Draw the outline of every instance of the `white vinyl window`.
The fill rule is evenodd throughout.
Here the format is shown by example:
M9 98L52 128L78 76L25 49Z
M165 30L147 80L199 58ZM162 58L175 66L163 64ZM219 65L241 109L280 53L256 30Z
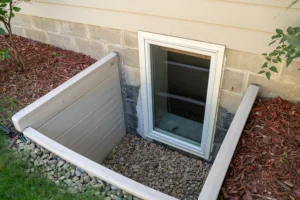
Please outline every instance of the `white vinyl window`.
M141 87L143 107L144 132L144 136L161 142L204 158L209 159L215 126L220 84L222 75L222 71L224 52L224 46L185 39L139 31L139 47L140 57Z

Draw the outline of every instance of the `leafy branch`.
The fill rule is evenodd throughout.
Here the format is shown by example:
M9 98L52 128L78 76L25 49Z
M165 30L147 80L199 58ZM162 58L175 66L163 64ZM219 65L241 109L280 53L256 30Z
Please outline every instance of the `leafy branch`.
M18 70L22 71L23 69L24 71L24 64L19 52L14 41L13 36L11 24L11 21L15 14L21 10L21 8L15 6L23 0L0 0L0 22L4 25L4 29L0 27L0 35L4 40L9 49L11 49L14 53L12 56L18 67ZM7 59L10 59L11 57L7 48L3 48L5 49L0 49L0 61L3 61ZM7 38L8 36L8 40L7 42Z
M261 54L265 57L266 61L261 67L261 72L260 70L259 74L265 74L268 80L271 76L271 72L279 73L278 72L277 68L275 65L282 62L282 57L284 56L286 60L286 67L288 67L294 59L299 58L300 58L300 27L288 27L285 33L280 29L276 29L276 34L272 36L272 40L269 46L275 43L277 43L276 47L272 52L268 53Z

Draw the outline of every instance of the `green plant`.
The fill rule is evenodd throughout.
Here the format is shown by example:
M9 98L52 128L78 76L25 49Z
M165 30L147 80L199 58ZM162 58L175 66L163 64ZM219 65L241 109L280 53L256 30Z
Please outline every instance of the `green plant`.
M12 29L11 25L11 21L15 14L21 10L22 9L16 6L16 5L21 2L23 1L21 0L0 0L0 23L1 21L4 27L2 29L0 26L0 36L3 37L3 41L5 41L6 45L15 53L11 56L13 56L14 60L16 63L20 71L24 70L24 64L19 52L13 39ZM10 56L8 52L8 49L0 49L0 60L2 61L8 59L10 59ZM8 41L6 40L6 36L8 36Z
M288 67L294 59L299 58L300 58L300 27L288 27L286 31L285 33L284 31L280 29L276 29L276 34L272 36L272 40L269 46L275 43L277 43L276 47L272 52L268 53L264 53L262 54L265 58L267 62L265 62L261 67L261 71L260 69L259 74L265 74L268 80L271 76L271 72L279 73L278 72L277 68L275 65L282 62L282 57L284 56L286 60L286 67ZM300 1L300 0L294 0L288 7L288 9Z
M268 45L271 45L277 42L277 46L276 47L272 52L268 53L264 53L262 54L265 58L267 62L266 62L261 66L262 70L258 73L261 74L265 73L266 76L269 80L272 72L278 73L277 67L274 65L282 62L283 55L286 59L286 67L288 67L294 59L299 58L300 58L300 27L288 27L285 34L282 29L276 29L276 34L272 36L272 40L270 44Z
M7 125L10 120L10 119L14 113L18 110L18 104L16 100L12 97L7 97L9 96L5 95L0 94L0 125Z
M10 59L11 57L7 48L3 48L5 49L0 49L0 61L3 61L7 59Z

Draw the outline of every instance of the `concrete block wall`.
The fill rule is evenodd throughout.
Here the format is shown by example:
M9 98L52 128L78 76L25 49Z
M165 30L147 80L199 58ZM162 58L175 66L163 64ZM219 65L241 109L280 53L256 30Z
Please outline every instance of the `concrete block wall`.
M23 36L39 41L51 44L65 49L83 53L89 55L94 58L98 59L113 51L118 52L120 57L120 70L127 131L133 134L137 134L143 130L141 122L142 117L141 112L141 103L139 100L140 80L137 33L124 30L120 30L82 24L71 22L48 19L24 15L17 15L13 21L13 30L15 34ZM284 62L278 66L278 74L272 73L271 80L268 80L262 75L257 74L259 68L265 61L261 55L229 49L226 49L225 61L223 78L220 96L220 100L217 124L215 138L215 153L218 150L235 113L249 84L258 84L261 88L259 96L266 97L273 97L280 96L284 99L295 101L300 101L300 71L296 70L300 67L300 62L295 62L287 69Z

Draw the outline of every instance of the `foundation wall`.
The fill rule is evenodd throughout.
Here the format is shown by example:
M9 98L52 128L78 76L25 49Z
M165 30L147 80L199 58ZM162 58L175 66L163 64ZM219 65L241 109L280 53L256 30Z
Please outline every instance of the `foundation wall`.
M110 52L114 51L118 52L120 59L119 67L121 78L121 88L124 105L126 131L134 134L142 133L143 129L142 104L140 94L140 79L137 32L128 31L125 29L115 29L104 27L65 21L43 18L27 15L17 15L13 22L13 30L16 34L73 51L80 52L89 55L94 58L98 59ZM279 74L273 73L270 81L263 76L258 74L260 67L264 62L264 58L258 53L254 53L226 48L225 54L224 70L219 102L219 110L214 145L215 154L223 140L238 107L247 88L251 84L255 84L261 87L259 95L263 97L274 97L279 96L284 99L292 101L300 101L300 72L296 69L300 68L300 62L294 62L287 69L284 62L278 66Z

